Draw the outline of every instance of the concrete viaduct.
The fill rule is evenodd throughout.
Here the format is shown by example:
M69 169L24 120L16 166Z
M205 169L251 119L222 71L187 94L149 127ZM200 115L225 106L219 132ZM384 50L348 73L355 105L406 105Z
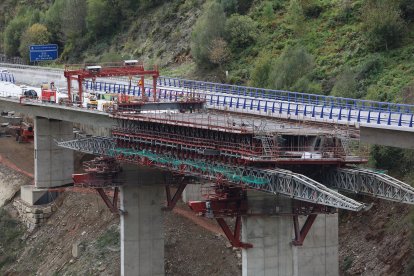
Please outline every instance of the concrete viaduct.
M243 275L339 275L338 256L338 214L323 214L318 216L306 239L306 243L301 246L295 246L291 244L293 234L290 216L277 216L271 211L268 216L243 216L242 241L253 244L253 248L243 250L242 258L243 266ZM0 110L10 110L33 117L35 124L35 187L26 187L22 189L22 199L32 204L48 189L71 184L73 169L73 151L55 145L55 141L73 139L73 123L90 126L97 133L105 135L116 122L107 113L51 104L32 102L21 103L15 98L0 97ZM127 184L121 187L121 210L125 211L121 216L121 275L164 275L164 250L163 211L159 207L164 200L163 187L165 179L161 172L150 168L126 168ZM360 139L364 143L394 146L405 148L414 148L414 135L413 128L394 125L361 124L356 125L360 130ZM261 213L276 209L278 213L289 212L292 208L292 200L281 196L268 195L254 191L249 191L249 209L252 213L256 212ZM20 82L38 86L43 81L53 80L58 84L63 74L57 70L40 71L37 69L9 67ZM187 200L197 200L200 194L198 187L192 185L187 187L184 197ZM303 224L306 222L301 218L298 223ZM296 109L303 108L297 104ZM285 119L289 115L283 115Z

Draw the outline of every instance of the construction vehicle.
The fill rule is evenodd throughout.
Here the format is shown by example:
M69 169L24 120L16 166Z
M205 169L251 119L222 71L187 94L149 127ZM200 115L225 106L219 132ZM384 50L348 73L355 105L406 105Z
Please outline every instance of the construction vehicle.
M18 129L16 129L16 141L20 143L26 143L30 142L34 140L34 129L32 125L24 122L22 122L22 123Z
M43 83L41 86L41 98L42 102L49 102L56 103L56 93L57 91L53 81L49 84L47 83Z
M97 109L98 105L98 101L97 97L95 93L90 93L87 100L87 108L90 109Z

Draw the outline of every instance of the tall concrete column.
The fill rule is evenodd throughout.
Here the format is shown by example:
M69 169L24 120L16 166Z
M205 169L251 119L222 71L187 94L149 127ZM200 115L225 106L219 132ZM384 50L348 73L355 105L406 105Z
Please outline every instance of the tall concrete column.
M164 275L164 232L162 204L165 200L164 177L163 173L158 170L147 168L124 168L124 172L126 176L126 183L121 189L121 208L125 213L121 215L121 275L126 276L131 276Z
M35 161L35 186L38 188L48 188L61 186L72 183L72 176L74 169L73 151L71 150L58 147L54 142L54 140L66 140L73 139L73 123L69 122L50 119L40 117L36 117L34 123L34 129L35 135L34 139Z
M295 275L312 275L316 276L320 275L331 276L335 276L339 275L339 255L338 251L339 247L338 232L338 214L319 214L316 219L305 240L303 246L293 246L294 269ZM300 220L302 226L305 220L303 216Z
M242 250L242 276L249 276L253 275L262 276L325 276L331 275L335 276L339 275L338 244L338 218L337 214L329 215L318 215L302 246L295 246L291 244L294 237L293 218L287 214L291 212L292 208L292 201L287 198L265 195L249 190L248 197L249 212L253 214L264 213L260 216L254 215L247 215L242 218L242 241L246 243L251 243L253 248ZM300 217L300 225L302 226L306 217Z
M187 184L182 194L182 198L183 202L187 203L190 201L199 201L203 200L202 193L201 188L202 190L202 184L200 183L198 184Z

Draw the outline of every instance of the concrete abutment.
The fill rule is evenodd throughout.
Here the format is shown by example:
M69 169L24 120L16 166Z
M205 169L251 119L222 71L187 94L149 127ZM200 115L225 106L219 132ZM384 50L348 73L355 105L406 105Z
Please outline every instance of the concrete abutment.
M74 169L74 164L73 151L59 147L55 144L54 140L68 140L73 138L73 123L69 122L39 117L34 117L34 165L35 169L34 171L35 185L22 186L21 191L21 196L22 200L31 205L45 204L56 198L56 194L48 192L47 189L67 185L73 183L72 176Z

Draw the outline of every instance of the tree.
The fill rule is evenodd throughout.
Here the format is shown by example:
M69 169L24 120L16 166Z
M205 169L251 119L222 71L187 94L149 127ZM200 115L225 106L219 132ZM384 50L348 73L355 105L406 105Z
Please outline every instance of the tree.
M86 29L86 25L85 18L87 14L87 4L85 0L65 0L63 7L61 22L62 29L61 30L65 37L65 39L75 39L82 36Z
M291 46L286 48L281 55L272 65L271 73L269 75L269 84L272 88L277 89L292 90L296 82L305 76L310 74L314 67L314 63L313 58L304 48L298 46L294 47Z
M367 43L370 48L374 50L387 50L398 46L403 39L406 28L406 24L401 17L401 13L399 7L395 1L383 0L368 0L362 10L362 29L365 34Z
M4 32L4 45L5 53L9 56L14 56L18 55L19 51L20 41L22 34L29 24L27 18L18 16L13 19L7 26Z
M209 48L211 44L214 39L222 37L224 33L224 28L226 19L224 11L222 5L214 1L215 2L208 3L204 13L200 17L197 21L194 27L192 32L191 43L191 51L194 58L196 62L199 66L203 66L211 64L209 58L210 52Z
M93 36L98 37L112 34L117 25L118 19L119 18L118 14L117 9L113 7L110 0L88 0L87 3L88 8L88 12L86 18L86 25L89 33Z
M220 0L221 5L222 3L223 8L227 15L230 15L237 12L238 8L238 0Z
M239 15L235 14L230 17L227 21L225 27L225 32L229 42L233 49L244 48L250 45L255 41L257 34L257 29L256 22L252 20L249 16Z
M269 74L272 68L271 58L270 60L269 55L269 54L266 53L257 59L254 65L253 69L251 73L251 85L254 86L259 87L263 87L265 88L269 86Z
M411 0L400 0L400 7L402 12L402 16L405 20L410 22L414 21L414 2Z
M291 0L288 10L286 18L288 23L291 27L296 36L301 37L305 31L305 17L303 11L302 4L301 6L300 0Z
M356 73L350 69L346 69L345 71L340 74L332 90L332 95L340 97L351 98L360 98L361 95L358 94L358 83L356 77Z
M22 35L19 50L21 56L28 61L29 61L29 46L33 44L45 44L49 43L50 35L50 34L45 26L41 24L37 23L35 23L25 31Z
M49 31L54 39L57 40L63 41L62 24L62 20L65 4L65 0L56 0L50 7L46 12L43 21Z
M228 48L227 42L222 38L218 37L220 38L215 38L211 43L209 51L209 59L211 63L215 64L220 66L229 60L230 56L230 51Z

